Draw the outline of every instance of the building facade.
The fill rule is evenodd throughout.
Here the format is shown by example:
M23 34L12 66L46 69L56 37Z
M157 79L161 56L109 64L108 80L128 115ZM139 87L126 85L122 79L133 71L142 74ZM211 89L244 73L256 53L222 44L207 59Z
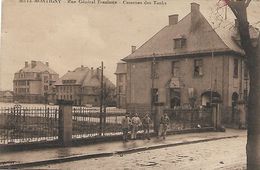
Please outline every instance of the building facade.
M59 77L59 75L49 67L49 63L47 61L44 65L44 63L40 61L31 61L31 63L25 62L25 66L17 72L15 73L13 82L14 98L15 101L30 103L42 103L51 102L55 100L54 96L53 95L53 86L55 82Z
M0 91L0 102L13 102L13 98L14 94L12 91L8 90L4 91Z
M127 81L127 64L125 63L118 63L117 66L116 73L115 71L116 79L116 95L117 107L120 108L126 108L126 97Z
M135 111L140 110L149 112L156 103L163 103L164 107L168 109L177 107L183 105L189 105L190 107L199 106L204 106L206 107L215 102L222 102L223 121L235 121L236 117L235 113L238 102L246 99L248 94L249 81L245 61L244 51L240 47L233 37L237 36L236 27L228 28L223 27L213 28L201 13L199 4L191 3L191 12L180 21L178 19L178 15L173 15L169 16L169 25L166 26L140 47L122 60L126 62L127 68L127 84L126 103L128 111Z
M55 83L56 91L56 96L58 100L66 100L73 101L73 104L76 105L99 106L100 104L101 75L101 71L98 67L98 69L92 69L94 68L88 69L90 68L82 66L77 68L73 71L69 71L63 76ZM107 78L103 75L104 91L104 96L105 96L107 100L106 102L107 104L113 100L114 100L113 96L114 96L115 85Z

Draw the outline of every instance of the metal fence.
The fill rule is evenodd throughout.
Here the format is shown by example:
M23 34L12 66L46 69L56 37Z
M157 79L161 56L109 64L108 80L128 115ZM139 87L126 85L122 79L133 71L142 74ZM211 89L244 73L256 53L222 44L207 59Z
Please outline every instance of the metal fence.
M212 108L194 108L184 109L179 108L175 109L168 109L164 111L168 114L168 115L170 119L170 123L169 130L176 130L191 129L209 127L213 127L212 112Z
M24 108L18 105L18 106L7 108L0 108L0 144L9 144L26 143L44 141L49 141L58 139L58 122L59 116L58 112L59 112L58 108Z
M121 125L122 118L123 118L125 114L125 110L113 108L114 109L106 109L106 111L101 113L98 109L92 109L81 107L76 107L78 108L73 108L72 112L73 122L73 139L78 138L87 138L103 136L107 136L120 135L122 134Z
M14 107L0 108L0 144L4 145L7 144L28 143L44 141L53 141L58 139L59 127L59 108L55 107L31 108L33 107L28 108L17 106ZM72 107L72 139L104 137L111 136L122 135L122 130L121 123L122 119L125 115L126 111L122 109L112 108L108 108L103 112L101 114L99 108L76 107ZM187 109L178 108L176 109L169 109L164 111L168 113L170 120L169 130L178 130L200 128L213 126L212 115L212 109L207 108ZM153 132L153 123L150 127L151 131L149 132ZM142 126L140 128L139 134L143 132ZM145 115L140 114L141 121Z

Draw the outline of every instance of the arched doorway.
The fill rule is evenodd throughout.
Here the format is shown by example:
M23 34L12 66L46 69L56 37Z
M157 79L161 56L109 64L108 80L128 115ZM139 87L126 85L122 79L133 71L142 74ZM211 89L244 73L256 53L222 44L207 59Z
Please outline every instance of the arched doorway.
M211 91L210 90L203 92L201 95L201 102L202 106L209 107L210 107L211 103L215 103L221 100L221 96L218 92L214 91Z
M237 112L237 108L238 100L239 96L237 92L234 92L232 95L232 111L231 122L235 123L233 122L235 122L235 117Z

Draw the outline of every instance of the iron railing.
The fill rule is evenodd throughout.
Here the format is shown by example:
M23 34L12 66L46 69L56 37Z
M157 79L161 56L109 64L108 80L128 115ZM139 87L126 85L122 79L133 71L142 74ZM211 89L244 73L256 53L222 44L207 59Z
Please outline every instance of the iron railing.
M87 138L103 136L109 136L120 135L122 134L121 125L122 118L123 118L125 114L125 110L113 108L112 109L108 109L107 108L105 112L100 113L99 109L93 109L82 107L74 107L72 111L73 123L73 139L78 138Z
M213 127L212 110L212 108L190 108L186 109L168 109L164 111L168 114L168 115L170 119L170 123L169 130L175 130L192 129L208 127Z
M59 112L58 108L25 108L18 106L7 108L0 108L0 144L9 144L26 143L43 141L47 141L54 140L58 139L58 118L59 120L58 112Z

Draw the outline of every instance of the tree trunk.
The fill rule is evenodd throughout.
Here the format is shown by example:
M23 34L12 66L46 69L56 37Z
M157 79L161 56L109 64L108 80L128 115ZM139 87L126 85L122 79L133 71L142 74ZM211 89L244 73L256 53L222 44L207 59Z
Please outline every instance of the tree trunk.
M260 37L258 40L258 46L253 55L248 58L249 69L250 79L250 88L248 106L248 128L247 145L246 149L247 153L247 169L250 170L259 170L260 168Z

